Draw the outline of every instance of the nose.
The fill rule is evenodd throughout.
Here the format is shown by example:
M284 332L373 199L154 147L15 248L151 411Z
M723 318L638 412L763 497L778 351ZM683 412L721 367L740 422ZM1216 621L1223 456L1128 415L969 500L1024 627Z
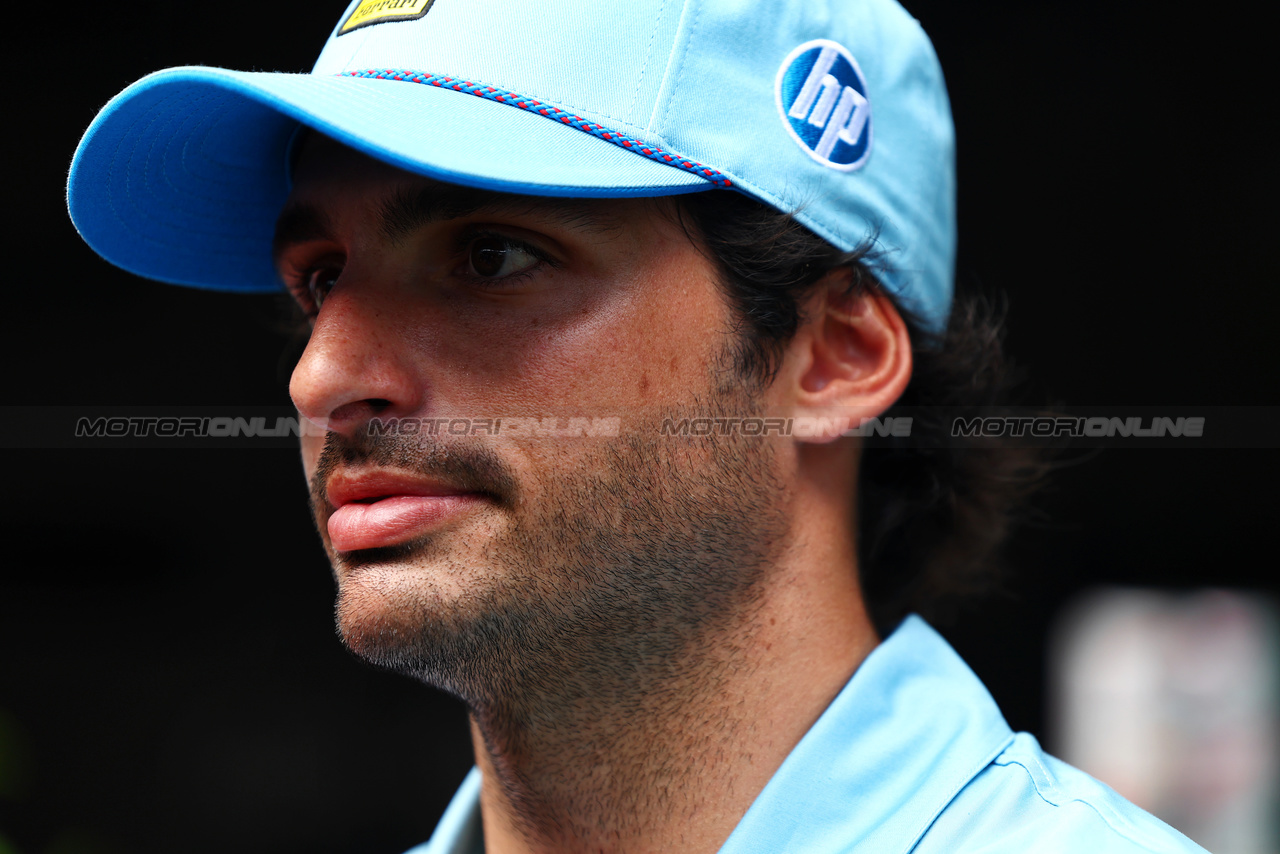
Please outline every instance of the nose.
M379 296L348 281L344 272L323 304L315 320L308 343L290 379L290 395L301 416L323 429L350 435L373 418L401 417L417 412L423 404L426 391L413 359L413 336L406 335L403 315L389 296Z

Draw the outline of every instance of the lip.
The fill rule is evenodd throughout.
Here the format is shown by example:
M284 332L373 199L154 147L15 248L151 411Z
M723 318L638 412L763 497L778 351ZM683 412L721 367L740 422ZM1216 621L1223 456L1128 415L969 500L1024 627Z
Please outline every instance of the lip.
M463 490L441 482L384 470L357 472L339 470L330 477L325 490L328 503L332 508L327 521L330 544L339 552L394 546L422 535L475 506L485 498L482 494Z

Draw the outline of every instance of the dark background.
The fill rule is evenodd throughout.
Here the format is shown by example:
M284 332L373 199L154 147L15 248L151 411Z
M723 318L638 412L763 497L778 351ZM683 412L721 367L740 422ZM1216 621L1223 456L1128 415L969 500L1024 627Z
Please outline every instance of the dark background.
M20 852L397 852L425 838L470 762L463 710L430 690L356 663L333 637L329 571L310 524L297 454L282 450L109 450L4 448L3 572L0 576L0 833ZM960 143L961 282L1010 296L1010 348L1046 393L1069 404L1178 407L1277 404L1278 363L1271 343L1277 308L1272 74L1267 29L1235 2L1196 7L1106 2L919 2L906 3L933 35L950 83ZM343 4L220 3L71 4L54 18L33 3L6 27L12 63L5 88L8 273L1 316L7 405L286 405L277 307L271 300L200 293L133 279L100 261L79 241L64 211L64 174L79 136L103 102L144 73L179 63L293 71L308 69ZM1075 458L1039 503L1048 522L1019 533L1008 552L1018 573L1007 594L969 610L944 631L989 685L1013 726L1044 735L1044 651L1054 618L1077 593L1099 583L1275 589L1274 488L1280 457L1274 449L1120 449Z

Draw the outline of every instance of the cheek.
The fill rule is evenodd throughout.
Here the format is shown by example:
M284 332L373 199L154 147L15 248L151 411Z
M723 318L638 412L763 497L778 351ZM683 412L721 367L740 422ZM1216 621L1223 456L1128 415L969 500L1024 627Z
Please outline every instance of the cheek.
M716 285L700 269L688 270L671 265L623 280L591 282L591 295L578 303L524 319L524 326L509 329L501 342L469 362L470 371L484 371L490 401L532 407L543 406L573 414L593 415L599 411L661 405L686 400L690 393L707 387L709 369L724 347L729 314Z
M691 270L678 267L667 269L658 287L649 288L637 301L637 309L613 334L610 342L610 396L638 404L660 406L687 402L691 394L705 395L712 369L725 347L729 316L717 286L699 266Z

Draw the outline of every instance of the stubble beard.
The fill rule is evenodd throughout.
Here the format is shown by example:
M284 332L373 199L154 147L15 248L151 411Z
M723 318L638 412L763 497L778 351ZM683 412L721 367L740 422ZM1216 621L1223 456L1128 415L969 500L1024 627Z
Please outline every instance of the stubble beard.
M577 439L590 449L574 456L573 474L521 485L501 457L484 445L386 442L357 449L338 441L325 446L316 480L340 461L394 465L485 493L504 524L462 563L446 534L374 553L332 556L340 583L336 621L345 643L362 658L453 693L467 704L519 833L554 849L614 850L646 837L663 821L678 828L711 806L695 776L706 763L740 751L751 711L733 691L753 679L754 640L771 569L788 544L790 497L780 476L774 439L738 435L662 436L663 418L759 416L753 396L744 388L716 386L708 396L625 428L617 439ZM367 594L383 583L387 600L371 610ZM352 573L362 573L359 595L346 589ZM409 587L399 574L427 567Z
M386 577L400 567L432 565L463 584L448 590L427 580L408 591L396 585L394 602L374 610L340 586L336 620L344 643L365 660L419 679L457 696L498 731L520 730L572 710L605 703L653 712L654 697L689 700L678 685L713 691L717 673L748 637L769 568L784 546L787 528L786 494L778 479L772 441L738 435L695 437L661 436L663 418L752 416L756 410L746 389L719 387L705 399L663 413L613 439L576 439L590 449L576 460L574 472L523 490L503 460L483 445L385 441L359 448L332 436L318 465L317 482L341 460L397 465L485 492L509 523L480 547L472 565L463 565L444 548L445 538L429 537L397 548L333 557L339 579L357 573Z

